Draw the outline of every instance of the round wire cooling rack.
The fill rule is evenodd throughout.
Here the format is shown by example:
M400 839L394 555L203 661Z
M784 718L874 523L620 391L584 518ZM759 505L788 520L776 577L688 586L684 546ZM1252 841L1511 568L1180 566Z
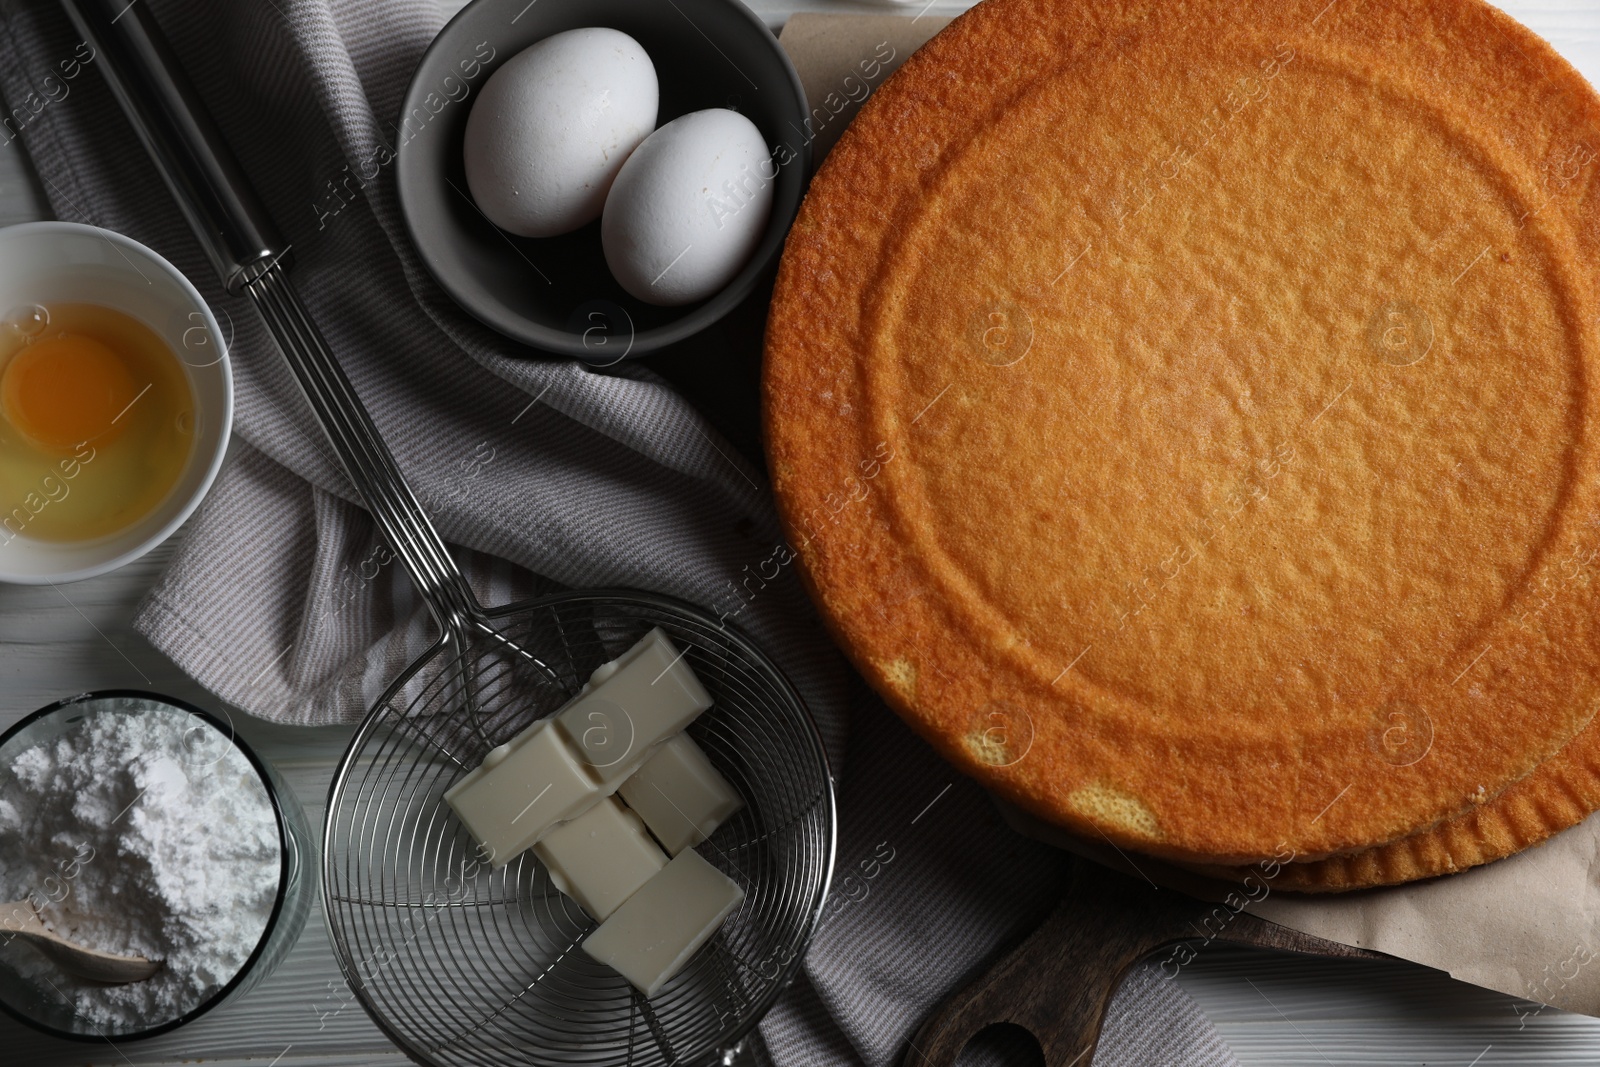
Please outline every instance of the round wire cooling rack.
M325 826L323 895L330 932L343 973L368 1014L410 1058L427 1065L583 1064L587 1067L695 1067L731 1049L752 1029L792 977L819 919L832 872L835 842L834 797L821 739L798 696L779 670L746 638L688 604L633 591L564 593L493 613L497 635L476 634L459 653L443 642L396 680L358 730L333 780ZM746 803L697 850L744 889L744 902L679 974L648 1000L578 947L596 924L558 890L531 850L494 871L444 801L444 792L495 747L562 705L600 664L620 654L656 625L667 633L715 700L687 731Z

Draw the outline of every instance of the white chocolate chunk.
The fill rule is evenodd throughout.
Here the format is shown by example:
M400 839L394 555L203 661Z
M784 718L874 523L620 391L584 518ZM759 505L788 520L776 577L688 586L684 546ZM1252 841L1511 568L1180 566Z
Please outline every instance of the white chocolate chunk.
M551 827L582 814L607 794L583 768L580 758L548 720L541 720L490 752L483 763L445 793L445 799L484 850L493 867L500 868L536 842Z
M650 836L640 818L609 796L581 815L548 831L533 847L535 854L544 862L557 889L573 899L593 918L602 922L665 866L669 859Z
M743 806L743 801L695 742L685 734L677 734L661 744L644 764L620 786L619 793L670 855L674 856L708 838L715 829Z
M611 792L643 762L659 742L679 732L713 702L680 653L660 628L655 628L620 657L596 669L586 690L553 717L597 781Z
M675 976L745 897L739 886L691 849L674 858L586 938L581 947L593 958L613 968L648 998Z

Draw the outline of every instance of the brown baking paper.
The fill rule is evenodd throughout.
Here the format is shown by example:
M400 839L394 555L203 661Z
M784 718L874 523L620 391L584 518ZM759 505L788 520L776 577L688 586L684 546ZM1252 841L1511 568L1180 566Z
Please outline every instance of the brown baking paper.
M1377 951L1442 970L1456 978L1508 995L1600 1017L1600 965L1591 965L1600 955L1600 897L1595 868L1600 852L1600 821L1592 818L1549 841L1510 858L1459 874L1409 886L1336 895L1307 896L1271 891L1271 878L1263 878L1267 896L1247 908L1264 918L1322 938ZM868 96L895 68L950 20L906 14L867 15L796 14L785 26L779 40L795 63L812 109L807 129L796 134L810 141L818 163ZM1085 842L1003 805L1008 820L1022 832L1160 885L1214 901L1239 900L1238 888L1139 856L1128 856L1098 843ZM1261 898L1259 887L1247 895Z

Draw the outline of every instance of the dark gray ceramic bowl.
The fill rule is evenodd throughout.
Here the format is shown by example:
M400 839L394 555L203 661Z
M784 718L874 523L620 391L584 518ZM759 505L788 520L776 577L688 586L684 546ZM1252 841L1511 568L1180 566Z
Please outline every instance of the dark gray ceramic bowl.
M410 233L432 275L460 305L491 328L544 352L607 365L687 338L718 320L746 297L780 250L802 198L810 157L805 96L794 68L766 26L738 0L474 0L450 21L428 49L413 76L396 131L398 196ZM754 256L722 292L701 303L675 308L654 307L629 296L613 279L604 261L597 221L573 233L544 239L517 238L494 227L472 203L464 175L462 144L465 125L478 90L498 66L528 46L557 32L588 26L613 27L634 36L653 58L660 86L658 126L688 112L717 106L739 110L759 127L780 166L769 226Z

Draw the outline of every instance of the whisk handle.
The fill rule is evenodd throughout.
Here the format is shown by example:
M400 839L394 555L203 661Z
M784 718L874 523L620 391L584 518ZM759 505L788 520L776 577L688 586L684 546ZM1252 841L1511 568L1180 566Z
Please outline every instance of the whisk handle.
M250 295L265 320L352 483L374 517L380 532L409 572L446 634L457 638L482 622L482 611L417 498L413 494L343 370L285 275L287 248L239 164L145 4L126 0L61 0L70 18L96 52L96 62L120 104L229 291Z
M288 248L149 12L147 4L120 0L61 0L81 37L94 49L97 65L200 241L223 285L234 292L286 253Z

